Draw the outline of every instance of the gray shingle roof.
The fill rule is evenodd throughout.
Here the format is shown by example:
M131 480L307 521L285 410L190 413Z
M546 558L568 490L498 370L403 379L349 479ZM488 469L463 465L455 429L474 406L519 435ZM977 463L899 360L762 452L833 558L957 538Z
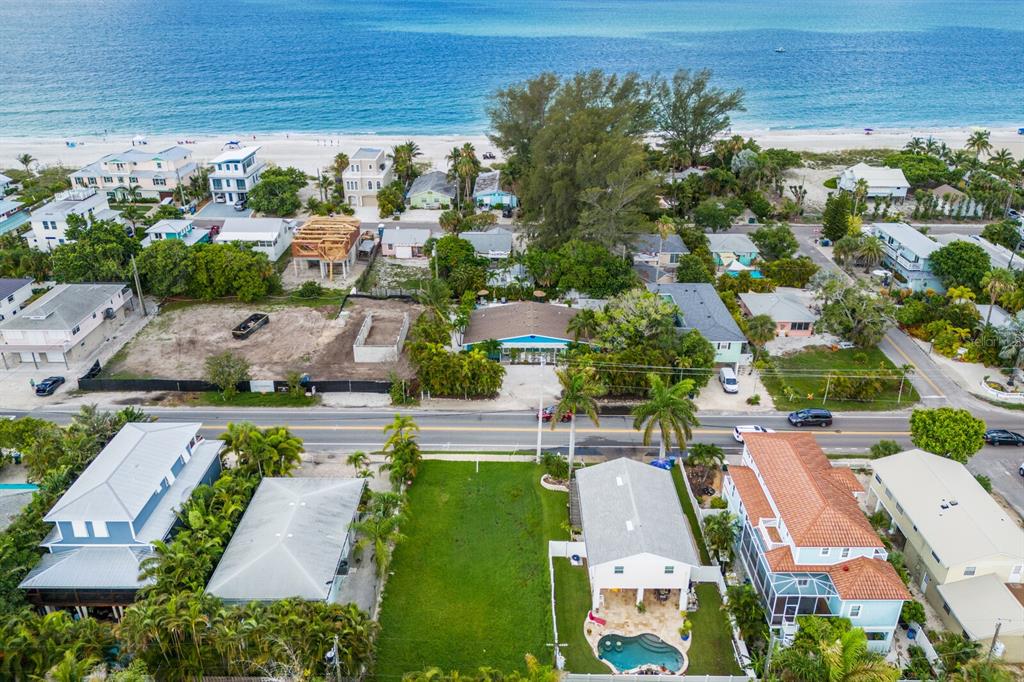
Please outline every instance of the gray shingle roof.
M669 253L688 254L689 250L678 234L671 234L662 241L658 234L640 234L635 238L633 243L635 252L656 254L657 253Z
M714 253L758 253L757 247L746 234L738 233L711 233L706 235L709 243L709 249Z
M479 174L475 182L473 196L488 194L501 191L500 184L500 171L495 171L483 172Z
M648 291L670 298L680 310L683 329L695 329L710 342L744 342L746 338L741 331L712 284L705 283L647 284Z
M124 426L57 502L45 517L48 522L81 520L134 521L188 443L198 433L201 423L129 423Z
M588 562L591 566L646 553L696 566L700 564L689 526L685 520L670 472L628 458L620 458L579 470L576 475Z
M815 322L819 317L805 306L802 300L790 288L780 287L773 292L765 293L748 292L739 294L740 299L753 316L764 314L776 322Z
M461 233L458 236L472 244L476 253L485 256L492 251L501 252L511 252L513 241L513 233L503 228L495 228L488 231L469 231Z
M431 171L416 178L413 182L407 196L412 197L419 193L431 191L454 199L457 190L455 184L447 178L447 174L442 171Z
M365 483L365 479L323 478L264 478L244 514L207 587L207 592L230 601L267 601L293 597L309 600L323 600L328 597L335 572L342 557L351 523L355 517Z
M0 278L0 299L6 298L27 285L30 285L35 281L31 278Z
M381 237L381 243L396 246L422 246L434 235L429 228L403 228L397 227L395 228L388 228L383 231Z
M110 284L64 284L58 285L29 305L17 316L0 323L0 329L23 330L70 330L117 295L126 285L112 283Z
M69 588L86 589L138 589L153 581L139 581L140 563L154 553L150 546L130 547L116 547L92 546L45 554L19 585L20 589L65 589Z
M375 160L380 155L381 149L377 148L361 147L350 157L353 160L366 160L364 159Z

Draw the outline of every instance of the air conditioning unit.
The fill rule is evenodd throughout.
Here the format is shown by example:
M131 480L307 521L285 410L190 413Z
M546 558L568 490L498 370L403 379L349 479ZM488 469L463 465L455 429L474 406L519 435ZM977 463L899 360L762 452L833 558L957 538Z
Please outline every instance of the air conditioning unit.
M104 310L103 315L104 319L116 319L116 313L114 308L109 307Z

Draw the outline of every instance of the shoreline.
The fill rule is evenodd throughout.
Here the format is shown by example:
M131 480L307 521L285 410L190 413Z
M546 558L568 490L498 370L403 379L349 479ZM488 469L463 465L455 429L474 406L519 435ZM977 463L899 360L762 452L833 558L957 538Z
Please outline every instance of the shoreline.
M148 143L143 148L155 152L188 139L195 160L204 161L218 155L227 140L237 140L244 146L259 145L266 160L282 166L294 166L310 174L329 165L335 154L342 152L352 155L360 146L388 148L411 139L421 147L421 161L428 162L435 168L445 168L444 156L455 146L467 142L473 143L479 153L492 150L500 159L501 155L484 133L437 135L389 135L292 132L258 133L240 134L164 134L144 135ZM982 127L938 128L881 128L866 136L863 129L795 129L777 130L737 127L730 133L754 138L763 147L780 147L796 151L827 152L849 149L882 148L901 148L911 137L934 138L942 141L952 148L962 148L968 136ZM63 164L76 169L93 162L105 155L131 148L134 134L112 134L107 136L60 137L50 136L0 137L0 169L19 167L15 157L28 152L42 165ZM1011 127L990 128L993 150L1006 148L1017 158L1024 157L1024 137ZM71 139L77 144L72 148L66 144Z

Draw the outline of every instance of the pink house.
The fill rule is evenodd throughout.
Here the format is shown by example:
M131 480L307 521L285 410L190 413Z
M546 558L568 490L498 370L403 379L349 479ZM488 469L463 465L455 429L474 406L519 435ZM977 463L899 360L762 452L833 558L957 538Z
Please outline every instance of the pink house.
M779 287L772 293L743 293L739 295L741 308L746 316L768 315L776 324L776 336L805 337L814 334L814 325L819 317L804 302L801 290L783 287Z

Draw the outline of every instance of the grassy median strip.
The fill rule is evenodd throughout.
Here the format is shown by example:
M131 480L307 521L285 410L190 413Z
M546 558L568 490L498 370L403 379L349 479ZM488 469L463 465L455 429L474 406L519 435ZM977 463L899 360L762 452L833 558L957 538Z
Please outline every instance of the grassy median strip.
M572 566L569 559L563 558L553 558L555 580L556 612L561 650L566 660L566 670L575 673L586 673L609 674L611 669L596 658L584 632L586 618L591 606L590 586L586 566Z
M547 553L548 540L569 538L561 525L566 518L567 494L544 490L539 484L542 467L524 463L484 462L465 462L426 461L409 492L409 517L402 530L407 538L396 550L381 612L376 672L380 680L397 679L404 673L430 667L471 672L484 665L503 671L525 670L524 655L531 652L543 663L552 663L552 631Z

